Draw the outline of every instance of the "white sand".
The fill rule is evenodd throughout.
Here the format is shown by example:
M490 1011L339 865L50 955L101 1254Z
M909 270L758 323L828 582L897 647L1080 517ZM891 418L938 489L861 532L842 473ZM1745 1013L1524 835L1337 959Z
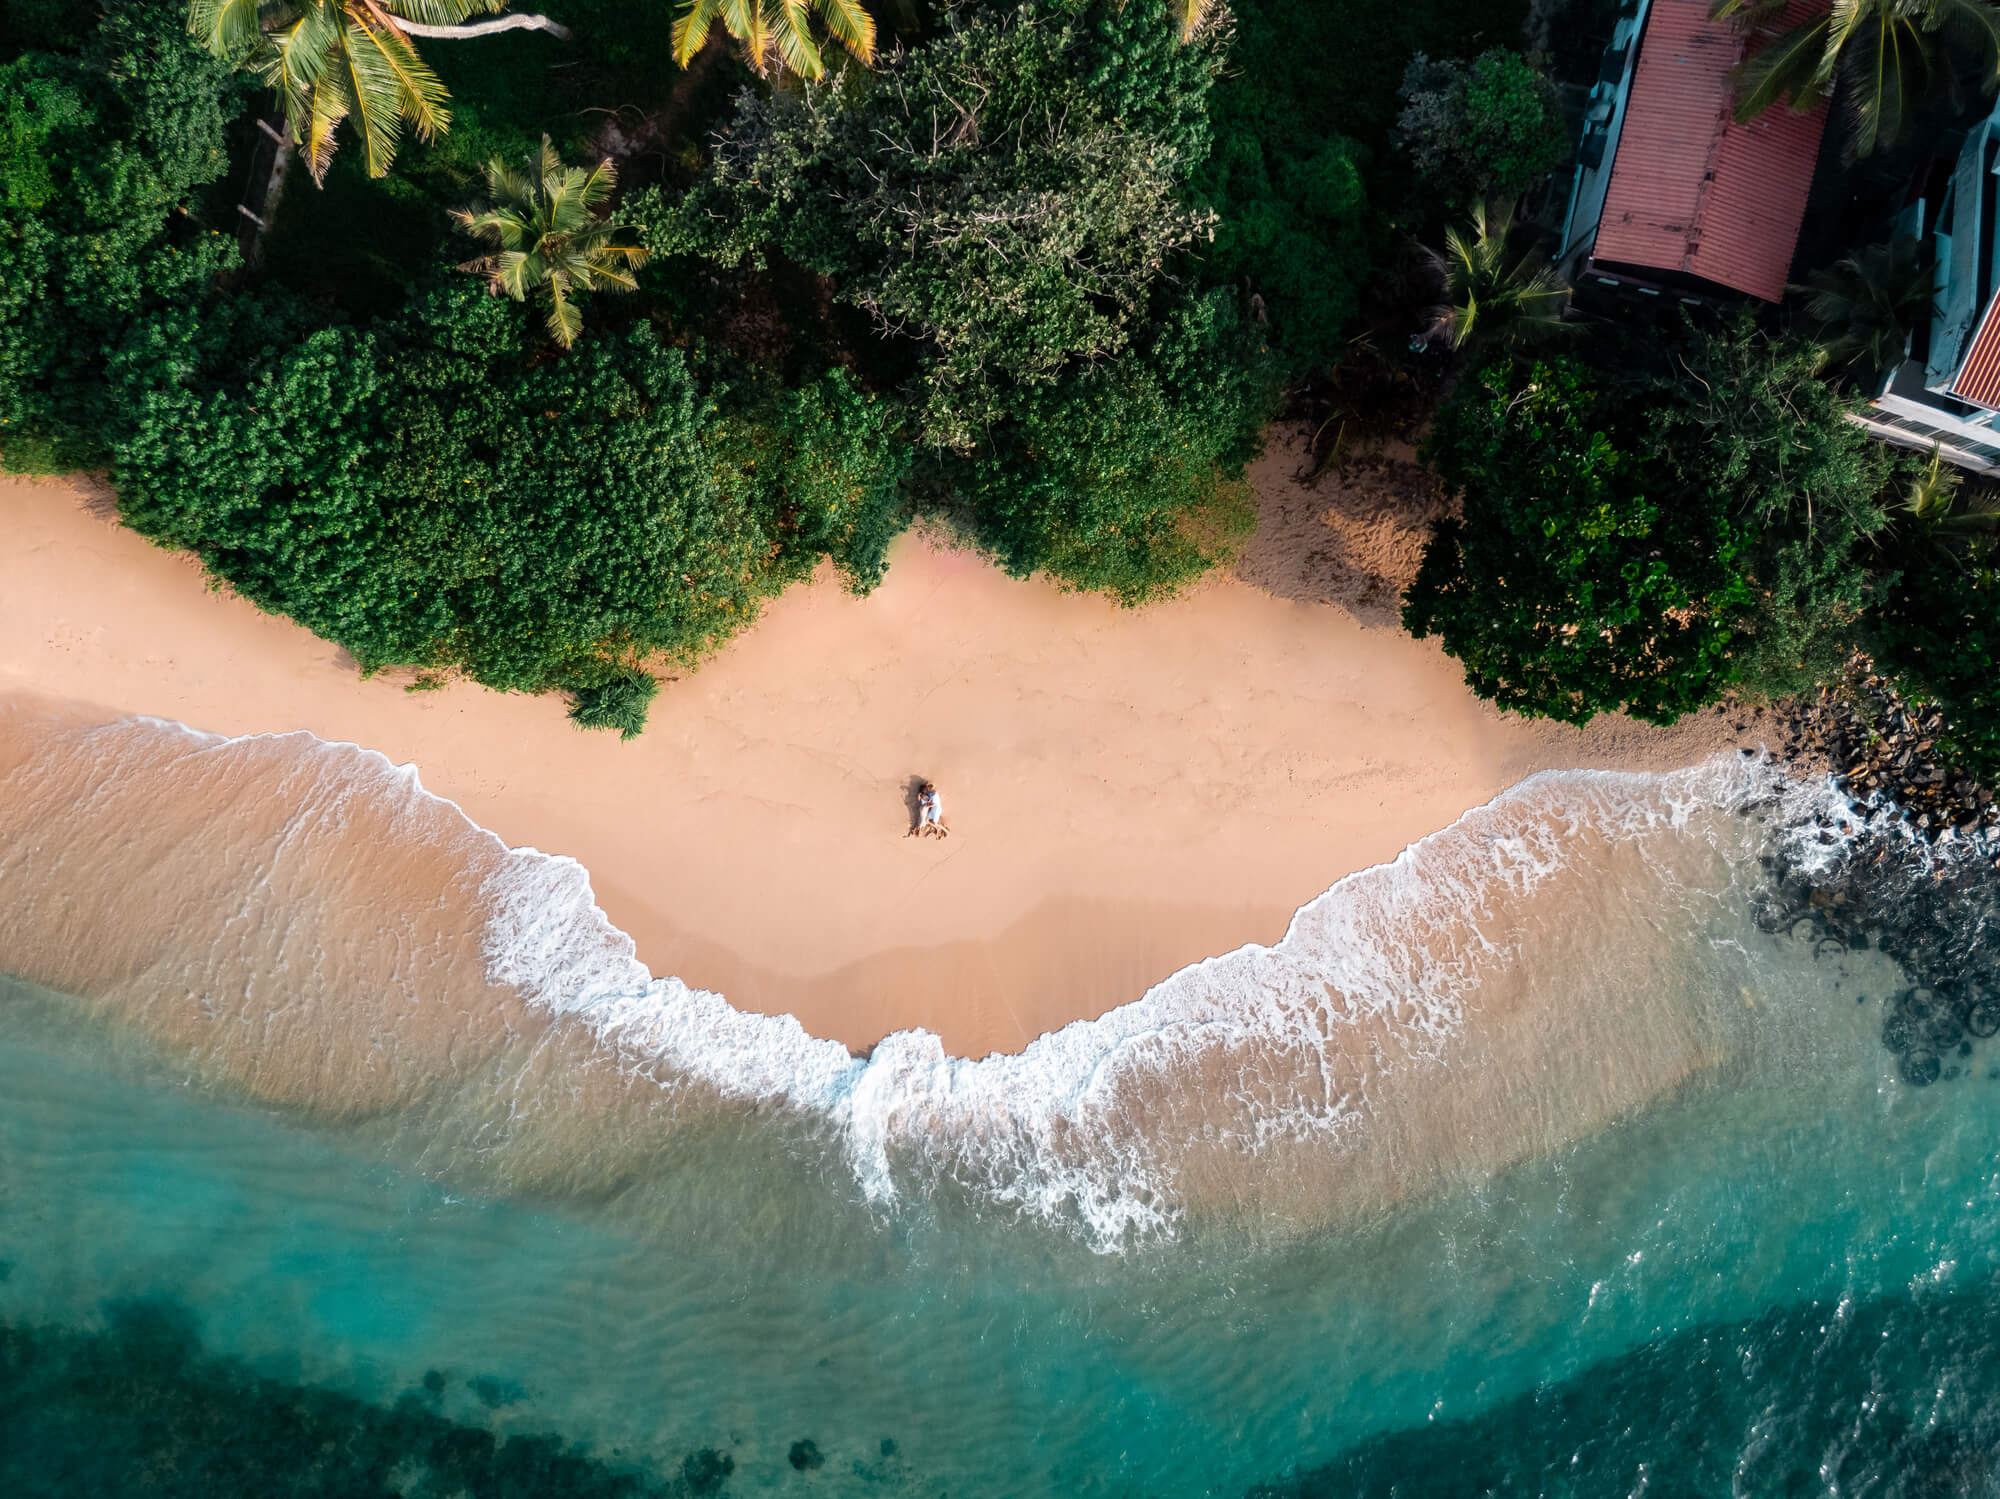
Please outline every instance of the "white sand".
M857 601L826 580L788 595L713 663L662 692L645 736L629 744L571 727L559 699L497 695L467 683L415 694L387 676L364 682L338 648L206 585L198 568L106 520L67 482L0 480L0 689L84 704L105 717L149 713L227 735L301 728L418 764L426 785L510 842L575 856L591 870L599 901L651 966L860 1047L906 1026L932 1028L960 1055L1017 1048L1042 1031L1130 999L1177 967L1248 941L1275 941L1295 908L1347 872L1381 861L1539 767L1689 764L1733 738L1720 714L1667 733L1609 720L1582 734L1503 718L1469 696L1452 661L1394 628L1393 598L1415 550L1417 512L1357 493L1302 491L1282 448L1256 469L1267 522L1237 578L1215 579L1188 599L1138 612L1008 579L972 556L900 541L885 586ZM947 840L907 839L912 777L938 781L954 834Z

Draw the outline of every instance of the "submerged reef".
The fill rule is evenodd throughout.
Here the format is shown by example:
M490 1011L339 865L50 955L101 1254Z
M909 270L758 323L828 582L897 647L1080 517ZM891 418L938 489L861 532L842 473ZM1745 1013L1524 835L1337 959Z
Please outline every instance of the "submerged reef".
M112 1306L102 1328L88 1330L0 1322L0 1493L15 1499L142 1494L169 1499L559 1499L681 1499L692 1494L720 1494L735 1464L727 1454L708 1449L687 1456L680 1474L663 1480L596 1458L553 1435L506 1435L451 1420L437 1408L447 1382L438 1370L390 1406L377 1405L326 1389L265 1378L236 1361L204 1353L192 1318L174 1303L146 1300ZM474 1381L481 1404L501 1382Z
M1252 1489L1247 1499L1458 1499L1470 1495L1540 1495L1544 1499L1595 1499L1602 1495L1865 1494L1891 1499L1940 1499L2000 1492L2000 1394L1990 1376L1992 1350L2000 1344L2000 1294L1989 1281L1972 1291L1908 1293L1869 1302L1809 1301L1742 1322L1696 1327L1460 1420L1432 1422L1365 1440L1327 1463Z

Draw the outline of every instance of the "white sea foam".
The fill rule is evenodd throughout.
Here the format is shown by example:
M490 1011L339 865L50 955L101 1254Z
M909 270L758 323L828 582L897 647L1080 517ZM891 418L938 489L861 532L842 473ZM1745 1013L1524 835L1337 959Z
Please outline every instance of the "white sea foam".
M417 770L360 747L294 734L226 739L152 719L203 757L237 744L281 745L287 803L299 812L255 857L277 862L290 842L347 815L349 797L388 798L397 808L448 809L477 840L465 866L476 881L486 979L596 1036L637 1079L793 1112L837 1137L861 1196L883 1206L945 1187L1075 1231L1101 1249L1172 1230L1188 1210L1190 1172L1222 1173L1303 1148L1317 1162L1355 1159L1416 1107L1411 1090L1442 1075L1482 983L1519 962L1548 913L1529 909L1538 890L1583 858L1636 849L1655 886L1637 901L1676 900L1675 840L1721 838L1734 808L1776 796L1828 798L1825 786L1788 792L1772 764L1733 755L1668 775L1560 771L1534 777L1379 866L1346 877L1297 912L1282 940L1210 958L1171 975L1137 1000L1038 1039L1018 1054L959 1059L923 1030L889 1035L864 1060L804 1030L794 1018L739 1012L723 996L650 974L595 902L588 871L573 859L506 845L423 787ZM398 962L395 972L420 1002L425 975ZM1502 1083L1495 1107L1517 1108L1522 1094ZM235 919L257 920L255 881ZM1526 1078L1543 1062L1526 1053L1511 1058ZM1407 1130L1385 1151L1412 1151Z
M575 861L517 848L490 884L489 976L591 1026L610 1043L659 1063L663 1086L690 1077L734 1099L784 1104L820 1116L839 1129L860 1190L878 1204L950 1180L1029 1215L1077 1228L1101 1248L1172 1229L1181 1209L1173 1178L1178 1144L1149 1133L1146 1125L1179 1125L1253 1155L1277 1140L1336 1139L1368 1128L1367 1075L1339 1073L1351 1032L1372 1021L1382 1070L1434 1061L1460 1029L1481 960L1506 961L1479 918L1496 890L1521 899L1562 868L1579 837L1624 840L1685 831L1695 818L1770 792L1778 780L1770 765L1733 756L1670 775L1568 772L1540 774L1384 864L1346 877L1299 911L1274 947L1251 945L1177 971L1138 1000L1039 1038L1020 1053L973 1060L947 1056L938 1038L920 1029L887 1036L865 1061L805 1032L795 1019L738 1012L721 996L649 974L594 902L587 871ZM1209 1066L1222 1089L1192 1110L1147 1109L1149 1086L1176 1074L1199 1078Z

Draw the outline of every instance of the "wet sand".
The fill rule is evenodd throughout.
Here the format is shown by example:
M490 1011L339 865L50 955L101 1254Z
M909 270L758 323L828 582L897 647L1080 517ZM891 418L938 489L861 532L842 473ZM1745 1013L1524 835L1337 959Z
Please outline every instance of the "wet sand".
M0 478L0 695L62 701L65 720L149 714L232 735L299 729L380 750L507 842L575 857L590 870L598 901L652 969L725 993L738 1008L796 1014L808 1030L863 1049L895 1029L930 1028L959 1056L1018 1049L1038 1034L1130 1000L1178 967L1247 942L1275 942L1296 909L1344 874L1382 861L1537 768L1659 768L1692 763L1739 736L1719 713L1668 733L1608 720L1583 733L1505 719L1470 697L1453 662L1396 630L1389 607L1422 517L1331 487L1309 493L1292 480L1296 459L1280 446L1255 471L1267 523L1237 576L1214 579L1186 599L1138 612L1008 579L974 556L903 538L879 592L856 601L828 579L791 593L699 673L667 685L645 736L630 744L573 729L559 699L500 695L467 683L411 694L390 674L364 681L338 648L207 585L195 565L115 526L76 484ZM909 786L920 775L944 789L950 840L909 839ZM31 733L40 709L0 715L0 733Z

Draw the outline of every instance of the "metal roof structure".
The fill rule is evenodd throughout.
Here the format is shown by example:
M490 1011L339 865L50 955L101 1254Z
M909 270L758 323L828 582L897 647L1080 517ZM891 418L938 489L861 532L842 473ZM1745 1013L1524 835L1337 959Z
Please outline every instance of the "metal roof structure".
M1962 363L1948 388L1949 394L1989 410L2000 410L2000 319L1996 319L1996 310L2000 310L2000 297L1994 297L1989 303Z
M1773 303L1784 293L1826 122L1825 100L1802 115L1781 105L1746 125L1735 122L1730 71L1758 41L1758 33L1709 17L1710 0L1653 0L1640 48L1592 258L1638 268L1683 273ZM1781 30L1828 10L1830 0L1793 0L1773 22Z

